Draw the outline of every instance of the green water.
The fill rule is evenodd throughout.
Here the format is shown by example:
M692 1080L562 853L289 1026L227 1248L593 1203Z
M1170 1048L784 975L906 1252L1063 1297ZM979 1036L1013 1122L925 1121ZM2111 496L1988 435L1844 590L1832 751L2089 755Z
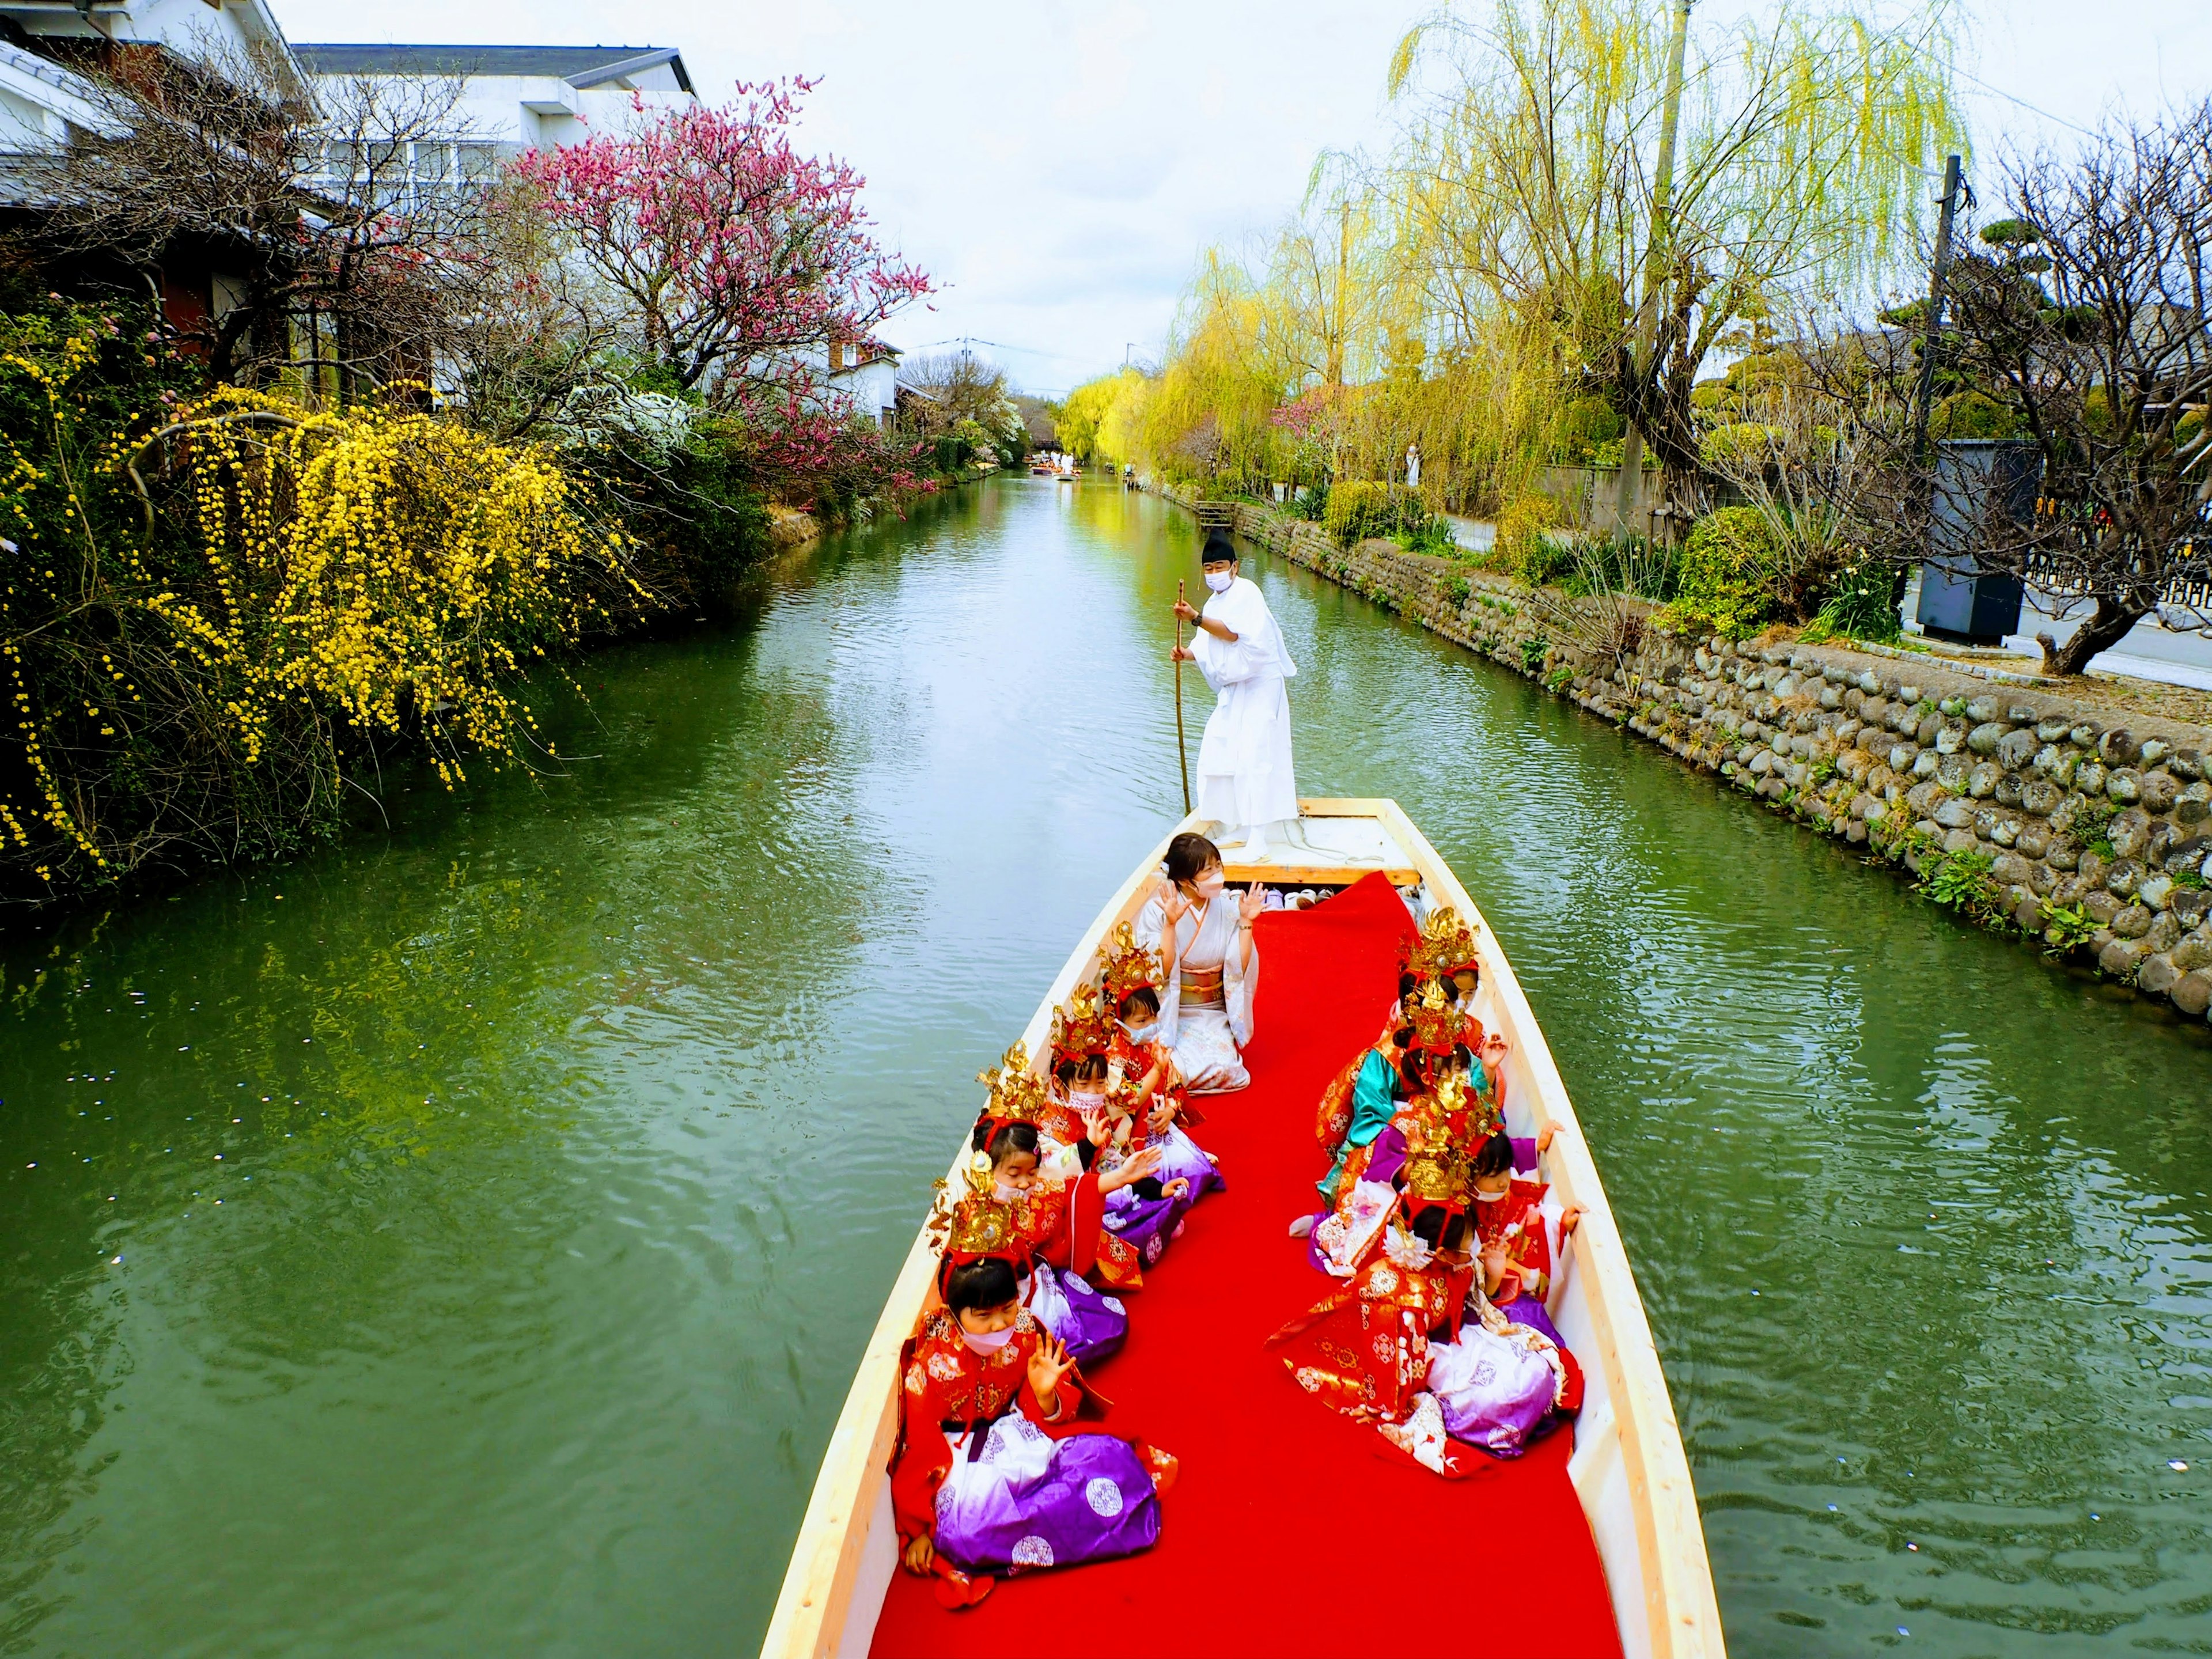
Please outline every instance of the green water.
M0 1654L740 1656L755 1649L849 1371L988 1062L1017 1031L1074 936L1176 806L1164 607L1195 550L1188 520L1151 500L1024 479L986 487L836 543L769 580L738 619L591 659L591 707L556 714L569 777L489 781L460 798L393 780L388 826L283 870L224 876L0 945ZM1291 567L1259 568L1303 671L1291 692L1304 791L1400 797L1464 878L1513 957L1575 1096L1631 1249L1687 1437L1734 1653L2212 1651L2212 1036L1957 927L1898 885L1599 724Z

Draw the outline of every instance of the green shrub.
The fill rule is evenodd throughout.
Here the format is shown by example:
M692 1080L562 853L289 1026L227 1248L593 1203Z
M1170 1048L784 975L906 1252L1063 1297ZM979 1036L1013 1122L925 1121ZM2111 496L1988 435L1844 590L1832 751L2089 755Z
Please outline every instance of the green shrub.
M2085 912L2045 901L2040 908L2045 926L2043 936L2048 955L2064 956L2088 941L2099 929L2099 923Z
M1776 550L1767 521L1753 507L1733 507L1719 508L1698 521L1686 538L1679 574L1677 595L1661 615L1662 624L1679 633L1717 634L1733 641L1749 637L1767 621L1775 606Z
M1533 673L1541 667L1550 648L1550 641L1540 635L1522 641L1519 648L1522 666L1525 672Z
M1929 431L1932 440L2001 440L2019 436L2020 424L2014 412L1988 393L1970 387L1940 399L1929 415Z
M1312 522L1322 522L1330 492L1329 484L1325 481L1297 491L1291 504L1292 512L1297 518Z
M1752 471L1764 465L1774 454L1781 435L1776 428L1754 422L1738 422L1717 426L1705 434L1700 444L1701 456L1707 464L1726 471Z
M1335 483L1328 491L1322 521L1326 530L1341 544L1348 546L1362 539L1385 535L1396 526L1388 484L1372 481L1345 481Z
M1924 866L1918 885L1921 890L1936 902L1960 912L1984 927L2002 928L2008 920L2005 890L1991 873L1993 860L1990 854L1964 850L1943 854Z
M1401 503L1394 540L1408 551L1436 555L1449 555L1456 550L1449 520L1441 514L1431 514L1417 499L1407 499Z
M1542 586L1553 581L1571 566L1571 558L1565 548L1547 532L1559 526L1559 510L1557 501L1548 495L1531 491L1514 499L1499 516L1493 557L1510 574L1530 587Z
M1571 400L1562 408L1553 422L1553 453L1564 464L1588 464L1601 446L1619 443L1626 426L1621 416L1602 397L1589 396Z
M1856 640L1884 642L1899 639L1902 632L1899 611L1893 601L1893 574L1869 559L1847 567L1821 605L1814 622L1802 636L1808 643L1838 636Z

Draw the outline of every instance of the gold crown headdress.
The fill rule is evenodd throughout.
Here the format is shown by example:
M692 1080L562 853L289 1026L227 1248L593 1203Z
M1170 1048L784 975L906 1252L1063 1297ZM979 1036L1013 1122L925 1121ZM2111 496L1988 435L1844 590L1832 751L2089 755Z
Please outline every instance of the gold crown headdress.
M1064 1060L1106 1054L1118 1025L1109 1008L1103 1006L1097 990L1079 986L1054 1013L1051 1040L1054 1066Z
M1101 982L1107 1011L1116 1012L1126 998L1140 988L1158 989L1164 978L1158 952L1136 945L1131 923L1125 921L1115 927L1103 949Z
M1475 935L1454 907L1445 906L1432 911L1407 955L1407 970L1425 979L1439 979L1463 969L1474 969L1479 965Z
M1438 1081L1435 1093L1420 1103L1407 1129L1408 1153L1403 1169L1404 1192L1425 1206L1442 1205L1454 1209L1465 1208L1473 1181L1472 1136L1464 1081L1455 1073L1448 1073Z
M1458 1043L1462 1028L1462 1016L1444 996L1440 979L1432 979L1411 1013L1414 1047L1435 1054L1447 1054Z
M1028 1253L1022 1243L1017 1206L997 1197L991 1154L981 1151L972 1154L963 1172L969 1191L952 1209L938 1271L940 1295L953 1267L992 1257L1006 1261L1018 1267Z
M1045 1085L1031 1067L1025 1042L1018 1041L1006 1051L1000 1066L978 1073L976 1080L985 1085L989 1092L981 1116L996 1123L1040 1122L1048 1103Z

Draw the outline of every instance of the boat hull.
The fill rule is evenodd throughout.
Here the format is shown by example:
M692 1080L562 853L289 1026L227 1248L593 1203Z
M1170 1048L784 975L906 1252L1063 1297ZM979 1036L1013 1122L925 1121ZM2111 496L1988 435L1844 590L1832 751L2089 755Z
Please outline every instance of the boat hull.
M1231 881L1262 880L1290 895L1332 892L1378 871L1429 907L1453 906L1476 927L1483 970L1477 1014L1507 1039L1506 1103L1514 1133L1555 1126L1542 1172L1565 1202L1581 1206L1584 1215L1565 1252L1550 1311L1588 1378L1567 1473L1597 1549L1625 1655L1708 1656L1723 1652L1722 1634L1686 1460L1642 1304L1589 1151L1541 1032L1500 947L1462 886L1395 803L1386 799L1303 800L1298 836L1255 864L1227 853ZM918 1231L866 1350L825 1455L762 1652L773 1659L867 1654L896 1564L887 1470L896 1437L899 1349L915 1328L934 1267L927 1231ZM1115 924L1133 916L1149 892L1164 841L1109 900L1066 963L1023 1034L1033 1055L1045 1050L1053 1008L1096 974L1099 944ZM1194 818L1176 829L1210 827Z

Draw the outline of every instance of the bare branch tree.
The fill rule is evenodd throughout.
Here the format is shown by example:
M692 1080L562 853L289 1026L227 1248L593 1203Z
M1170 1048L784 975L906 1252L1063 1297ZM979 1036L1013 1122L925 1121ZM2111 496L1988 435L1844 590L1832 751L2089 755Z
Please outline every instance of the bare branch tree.
M330 83L313 108L300 94L277 49L211 46L191 61L163 52L113 52L88 68L105 120L29 164L33 185L50 205L40 234L62 250L149 275L182 262L202 264L228 277L205 319L176 321L180 343L201 355L218 380L253 383L287 369L343 401L365 385L423 376L483 306L467 251L483 240L483 188L489 147L468 143L459 77L356 78Z
M2151 615L2184 631L2212 630L2212 572L2207 532L2212 482L2204 410L2212 388L2212 100L2172 120L2109 127L2070 162L2043 151L2008 164L2003 184L2008 219L1984 228L1986 251L1961 260L1954 279L1955 374L2002 403L2042 457L2039 510L2023 520L1986 510L1983 568L2014 574L2092 614L2066 642L2039 635L2050 672L2074 675Z

